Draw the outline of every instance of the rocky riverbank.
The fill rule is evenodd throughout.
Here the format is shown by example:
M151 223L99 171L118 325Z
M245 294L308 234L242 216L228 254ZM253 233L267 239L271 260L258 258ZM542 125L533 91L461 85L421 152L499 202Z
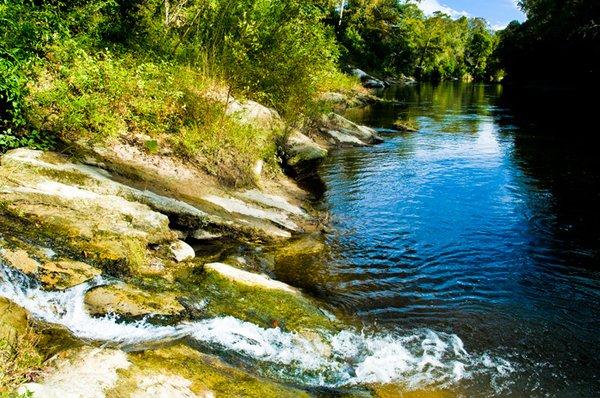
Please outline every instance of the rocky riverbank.
M348 326L299 289L271 278L275 261L294 261L309 253L317 255L327 249L319 239L323 216L311 207L308 194L282 174L274 178L262 176L261 164L255 165L256 185L245 189L228 188L202 170L167 153L148 153L140 140L116 140L99 146L72 141L70 155L24 149L10 151L0 158L0 295L7 314L0 319L1 355L17 355L26 346L30 363L1 369L1 377L10 378L21 393L32 392L34 397L73 396L135 396L203 397L220 396L309 396L313 393L287 383L265 370L260 377L243 365L233 367L215 355L203 354L215 349L197 350L184 337L200 332L181 332L185 326L219 319L233 323L221 332L232 334L239 325L299 341L326 358L333 349L330 337ZM302 131L292 130L283 144L286 164L299 175L315 167L334 147L371 145L381 141L375 131L331 113ZM253 102L241 103L231 99L227 109L248 123L282 124L276 112ZM342 389L352 394L370 395L372 390L359 387ZM238 246L246 248L243 254L234 255ZM96 326L116 329L113 334Z

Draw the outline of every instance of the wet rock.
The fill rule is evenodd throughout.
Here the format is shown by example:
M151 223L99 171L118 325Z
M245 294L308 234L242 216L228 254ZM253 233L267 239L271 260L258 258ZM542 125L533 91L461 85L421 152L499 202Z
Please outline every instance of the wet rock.
M385 88L386 86L385 82L382 81L377 79L371 78L363 82L363 86L366 88L379 89Z
M92 289L85 294L85 303L87 311L92 315L101 316L111 313L123 316L137 316L156 315L171 316L178 315L184 311L184 307L179 303L175 294L163 292L159 293L154 293L140 290L136 288L126 285L112 285L108 286L102 286Z
M7 264L15 268L28 275L35 275L38 271L41 265L38 261L30 257L30 256L26 251L21 249L13 250L5 249L0 247L0 259L4 261Z
M227 264L213 263L205 267L205 272L196 283L198 290L198 296L203 298L204 302L203 313L207 316L231 316L241 320L253 323L264 328L279 327L284 330L299 331L310 330L335 332L339 330L339 323L335 320L330 319L323 314L316 302L300 293L297 289L281 282L273 280L264 275L244 271Z
M360 79L364 87L369 88L385 88L386 86L385 82L374 77L368 74L364 71L355 67L350 70L350 74Z
M126 369L120 371L120 378L115 387L107 393L108 397L146 397L150 398L159 397L197 397L204 398L227 397L270 398L291 397L309 397L307 393L301 390L266 379L258 377L246 371L234 368L224 362L217 357L204 354L184 345L176 345L170 347L131 353L127 356L132 365Z
M23 394L30 393L33 398L53 398L74 397L103 398L107 396L106 392L115 386L119 378L118 371L126 369L130 366L126 353L120 350L104 349L86 347L81 349L70 352L62 358L56 358L47 374L37 383L27 383L20 387L18 393Z
M358 145L371 144L375 144L383 142L382 138L377 133L374 129L366 126L359 125L335 113L331 113L328 115L323 117L322 124L329 135L334 135L330 132L335 130L340 137L344 137L345 142L349 143L353 142ZM345 138L349 136L353 139ZM337 138L341 141L343 138Z
M223 237L223 234L217 233L213 233L208 231L202 230L195 230L191 237L197 240L214 240Z
M232 281L250 286L257 287L264 289L279 290L295 294L299 294L298 290L282 282L274 280L265 275L248 272L223 263L208 263L210 264L205 264L204 269L209 272L215 272L224 278Z
M353 146L367 146L368 144L362 141L358 138L352 135L342 132L335 130L327 130L326 133L335 140L333 141L339 146L346 146L344 145Z
M46 261L39 257L39 261L33 258L27 251L21 249L9 250L11 249L0 248L0 259L4 261L6 265L17 269L40 282L45 289L54 290L60 290L69 288L85 282L101 274L101 270L82 262L66 259L62 259L55 261ZM31 252L35 252L35 248L31 247Z
M286 163L290 166L299 174L303 173L305 169L315 167L327 157L328 151L308 137L298 131L295 131L289 135L285 145Z
M40 269L38 277L39 281L48 289L66 289L86 282L101 274L100 270L82 262L70 260L64 260L53 262L45 262Z
M170 244L168 247L173 258L178 262L182 262L193 259L195 256L195 251L190 245L180 240Z

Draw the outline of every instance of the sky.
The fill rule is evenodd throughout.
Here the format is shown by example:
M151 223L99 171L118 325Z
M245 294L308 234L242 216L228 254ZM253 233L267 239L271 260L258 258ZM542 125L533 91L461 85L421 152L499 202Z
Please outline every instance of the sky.
M421 0L419 6L426 14L430 14L436 11L442 11L454 17L458 17L464 15L471 17L484 17L494 29L499 29L504 28L507 24L513 20L517 20L521 21L525 20L525 16L521 11L516 4L516 0Z

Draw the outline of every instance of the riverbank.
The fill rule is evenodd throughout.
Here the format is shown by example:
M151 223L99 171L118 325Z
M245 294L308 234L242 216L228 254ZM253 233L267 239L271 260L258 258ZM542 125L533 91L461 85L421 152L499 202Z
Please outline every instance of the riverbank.
M147 396L165 394L172 396L301 396L309 394L298 380L272 381L270 371L248 373L244 366L235 369L215 356L203 354L203 349L185 343L183 337L204 334L196 340L240 353L274 356L270 362L309 367L304 357L287 359L283 341L310 348L324 359L333 348L332 336L353 326L322 309L320 303L296 288L270 278L275 262L298 261L298 256L317 255L325 250L319 231L326 216L311 208L307 194L281 172L265 172L261 161L253 166L253 185L241 190L210 174L192 162L183 162L168 152L147 151L147 140L128 136L99 144L66 141L72 155L26 149L11 150L0 158L0 263L0 295L19 321L2 319L2 339L8 367L2 370L3 394L18 386L20 392L32 391L35 396L53 396L70 392L93 396ZM331 113L312 123L305 134L297 130L288 136L284 153L288 165L304 172L322 160L328 149L351 145L369 145L380 141L375 131ZM275 111L252 101L240 102L227 98L226 111L240 123L280 128L283 123ZM264 344L276 344L265 353L247 352L255 338L238 330L264 335ZM237 255L228 254L226 248L246 247L253 251ZM345 384L332 373L326 385ZM326 362L320 371L334 372ZM88 368L105 370L89 375ZM192 361L195 372L183 364Z

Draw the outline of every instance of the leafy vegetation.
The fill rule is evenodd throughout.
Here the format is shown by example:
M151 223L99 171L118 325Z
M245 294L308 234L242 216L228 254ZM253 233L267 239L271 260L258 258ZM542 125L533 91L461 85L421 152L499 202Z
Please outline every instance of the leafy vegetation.
M328 91L351 92L357 82L339 71L347 65L354 65L385 77L413 76L420 80L499 80L506 72L513 80L552 76L558 73L594 74L599 53L599 5L593 1L524 0L519 3L529 17L525 23L512 22L505 30L495 34L483 18L452 17L439 12L426 17L413 0L93 0L0 0L0 152L23 145L43 149L83 138L100 141L144 135L142 146L147 152L160 153L167 147L215 174L222 163L231 163L230 174L243 176L234 184L251 182L249 167L257 160L275 161L275 142L281 134L243 126L223 114L224 108L210 92L232 93L237 98L248 98L277 109L290 125L320 112L319 94Z
M500 42L497 52L497 56L509 77L515 81L534 80L542 80L565 81L573 79L587 79L598 82L598 59L600 59L600 2L593 0L522 0L518 3L527 15L527 21L520 23L514 20L500 35Z
M413 1L381 0L352 0L345 3L344 12L340 14L339 9L333 13L330 20L335 25L338 39L342 46L345 61L392 77L402 74L428 80L457 79L488 79L495 73L489 66L488 59L492 53L495 43L495 36L485 21L481 19L463 17L456 19L439 12L429 17L425 16Z
M300 119L316 105L319 92L338 88L343 91L356 82L341 75L337 67L338 52L332 30L320 22L326 10L318 2L261 0L177 1L140 0L132 1L50 1L4 0L0 6L0 20L11 22L0 29L2 62L0 69L1 132L0 151L20 146L47 148L59 143L101 142L118 139L139 140L146 151L153 153L169 151L198 164L212 174L219 174L221 166L227 165L228 183L245 184L251 182L251 167L260 159L272 164L276 159L276 143L281 131L273 131L241 124L235 117L225 115L224 92L240 98L252 98L275 108L290 122Z

